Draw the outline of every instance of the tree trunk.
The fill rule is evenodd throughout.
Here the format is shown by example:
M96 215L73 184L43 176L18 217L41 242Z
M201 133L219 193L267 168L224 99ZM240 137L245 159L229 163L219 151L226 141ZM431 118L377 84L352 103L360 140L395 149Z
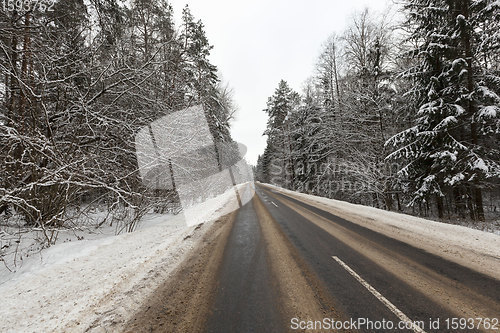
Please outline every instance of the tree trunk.
M436 197L436 202L437 206L438 216L439 218L443 218L444 216L443 201L443 197L442 197L438 195Z
M474 73L472 64L474 57L472 49L471 38L470 33L464 33L462 36L462 40L464 47L464 52L467 65L467 89L471 94L474 90ZM482 195L481 190L476 182L474 187L469 194L474 196L474 205L471 201L471 215L475 221L476 220L484 221L484 215ZM475 109L474 103L469 98L467 105L469 115L472 120L470 124L471 136L473 146L473 150L479 143L477 125L474 119ZM464 0L461 4L462 13L466 19L469 19L469 14L470 0Z
M462 193L460 189L458 188L454 188L453 190L455 205L456 209L455 211L458 215L459 217L464 218L465 216L465 212L466 206L464 201L462 197Z
M483 207L482 192L480 188L479 187L475 187L474 190L474 196L475 202L476 214L477 220L482 221L486 220L485 219Z
M24 82L23 86L19 85L20 91L20 96L19 113L24 121L27 102L27 95L26 97L27 90L25 86L29 81L29 74L28 65L30 61L30 46L31 42L29 24L30 26L30 15L28 12L25 16L24 24L25 26L24 30L23 53L21 64L21 71L19 75ZM32 116L33 130L36 126L36 119Z
M476 217L475 208L472 196L472 191L470 187L468 185L467 189L466 194L467 192L466 203L469 210L469 215L472 220L476 220Z
M8 106L9 115L8 119L14 123L14 124L18 122L16 111L16 102L18 90L18 84L17 77L18 73L17 68L17 53L18 37L15 30L12 35L10 46L11 54L10 56L11 60L11 72L9 82L10 90ZM18 14L14 11L12 14L12 28L15 24L14 19Z

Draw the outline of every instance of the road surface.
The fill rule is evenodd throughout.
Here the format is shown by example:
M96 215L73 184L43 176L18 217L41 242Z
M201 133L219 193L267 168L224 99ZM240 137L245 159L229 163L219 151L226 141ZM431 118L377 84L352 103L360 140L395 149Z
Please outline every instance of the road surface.
M494 277L487 276L341 218L308 203L265 186L258 185L253 199L239 210L219 221L184 266L157 291L149 303L143 307L129 324L130 331L198 332L287 332L312 331L401 332L500 332L500 323L495 324L500 316L500 281Z

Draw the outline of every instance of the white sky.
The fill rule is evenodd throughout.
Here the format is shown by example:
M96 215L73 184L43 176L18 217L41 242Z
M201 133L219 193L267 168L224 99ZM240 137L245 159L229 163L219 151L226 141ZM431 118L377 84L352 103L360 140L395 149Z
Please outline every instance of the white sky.
M348 23L353 13L368 7L377 11L382 11L393 1L389 0L269 0L170 0L175 12L177 24L180 23L181 12L185 4L189 4L192 14L203 22L209 42L214 46L211 57L211 62L218 67L223 79L234 89L234 100L238 107L236 118L232 125L232 135L235 140L244 144L248 147L246 158L251 164L255 164L259 154L263 153L266 143L266 137L262 136L266 126L267 116L262 110L266 107L267 98L272 95L280 80L285 79L295 91L301 92L303 83L309 77L314 74L314 67L322 45L334 31L340 34Z

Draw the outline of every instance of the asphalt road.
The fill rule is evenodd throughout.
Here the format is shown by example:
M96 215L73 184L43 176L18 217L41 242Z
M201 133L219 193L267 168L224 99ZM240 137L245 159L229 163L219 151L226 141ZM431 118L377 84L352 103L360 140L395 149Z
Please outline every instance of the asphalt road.
M500 332L500 278L487 276L362 226L356 222L356 215L343 219L308 203L296 196L285 195L269 187L257 184L256 194L251 201L238 210L217 220L210 226L198 226L205 232L202 240L181 267L160 286L129 323L127 332L204 332L221 333L254 332L258 333L279 332Z
M213 308L207 321L205 332L281 332L292 331L296 328L307 328L309 321L330 318L340 321L350 321L349 330L364 332L461 332L496 331L487 330L476 321L465 329L453 324L453 318L465 318L500 318L500 281L486 276L346 220L296 199L262 186L257 186L257 197L238 212L224 251L223 259L218 275ZM288 260L296 262L303 275L310 275L317 285L315 297L323 299L319 303L324 317L307 318L286 309L286 304L293 295L284 295L280 270L273 269L272 246L263 234L261 223L255 209L256 204L264 206L272 221L283 235L291 254ZM417 321L417 326L406 329L397 329L400 322ZM300 300L294 306L301 307ZM325 328L329 326L315 326Z
M238 214L227 243L216 287L217 293L213 312L206 326L206 332L279 332L284 323L282 323L279 311L280 303L279 297L275 286L276 282L270 272L270 264L267 256L260 226L252 200L238 211Z

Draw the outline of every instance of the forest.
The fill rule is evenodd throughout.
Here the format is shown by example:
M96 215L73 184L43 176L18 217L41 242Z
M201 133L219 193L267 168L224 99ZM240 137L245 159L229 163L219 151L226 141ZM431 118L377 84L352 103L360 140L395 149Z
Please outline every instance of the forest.
M499 184L500 82L500 4L492 0L412 0L403 2L397 15L376 15L368 10L355 14L346 30L332 35L323 45L316 68L300 93L293 91L284 79L267 102L267 145L255 168L256 179L298 191L386 209L442 218L457 217L479 221L498 215L500 192ZM116 0L66 0L49 2L4 2L0 11L0 215L41 229L50 244L52 228L70 225L87 209L103 204L120 221L129 220L128 231L148 211L179 211L176 189L153 189L142 181L138 167L135 136L160 118L195 105L201 105L215 146L228 147L234 144L229 131L236 108L232 99L232 91L222 80L216 66L209 61L212 46L207 39L203 22L193 16L187 5L176 27L172 6L165 0L134 0L126 3ZM236 159L217 156L218 169Z
M375 207L442 219L464 219L478 221L498 217L500 190L499 184L500 166L499 136L500 130L500 2L491 0L410 0L401 2L397 15L376 15L368 10L355 14L345 31L334 34L325 42L317 62L316 70L306 82L301 93L294 91L283 79L267 102L267 148L259 157L255 172L258 180L298 191Z
M176 189L152 189L141 182L134 139L139 131L161 117L194 105L201 105L215 144L230 144L229 122L234 112L230 89L221 80L217 68L208 60L212 47L207 39L202 22L194 18L188 6L184 8L179 26L175 26L172 6L165 0L134 0L126 3L115 0L63 0L45 4L38 2L4 2L0 15L0 215L43 230L47 242L55 241L53 230L65 226L73 226L78 216L98 205L102 205L121 222L128 221L124 228L130 231L135 223L149 210L176 212Z

